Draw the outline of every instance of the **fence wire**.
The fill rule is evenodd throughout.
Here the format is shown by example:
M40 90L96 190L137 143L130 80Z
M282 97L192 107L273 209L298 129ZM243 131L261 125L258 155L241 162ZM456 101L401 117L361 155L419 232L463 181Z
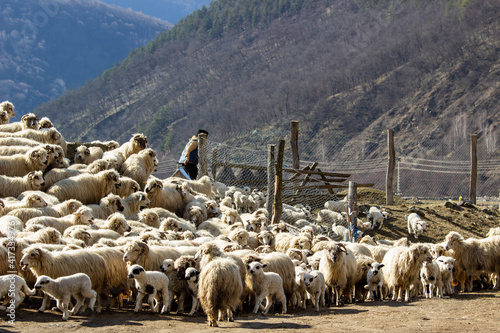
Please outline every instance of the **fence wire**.
M471 165L470 148L470 140L456 140L433 147L420 150L398 148L398 138L395 134L396 158L396 168L394 176L394 191L397 196L425 199L450 199L457 200L461 196L464 200L469 198ZM386 149L387 145L386 139L379 142L360 139L350 140L333 134L329 137L316 137L312 131L300 131L299 133L299 152L301 169L316 163L316 168L324 172L343 173L350 175L345 183L353 181L359 184L374 184L373 188L385 191L388 162ZM208 174L226 185L247 186L264 190L267 186L268 145L278 145L279 140L285 140L284 168L292 168L292 157L290 145L290 131L284 130L263 134L256 130L250 135L241 140L236 133L211 135L208 141ZM477 170L477 201L494 201L498 205L500 185L500 152L494 139L490 136L478 137L477 152L478 159ZM326 190L311 190L301 193L303 202L305 194L308 198L310 206L321 207L326 200L337 198ZM165 159L160 162L155 176L164 178L172 175L177 167L177 161L173 159ZM226 168L219 166L213 171L214 159L220 163L252 166L251 170L236 167ZM356 144L359 149L351 150L350 155L346 155L344 146ZM298 192L292 189L284 195L293 203L293 195ZM285 172L284 179L286 184L294 174ZM315 185L321 182L317 179ZM318 199L313 199L316 194Z

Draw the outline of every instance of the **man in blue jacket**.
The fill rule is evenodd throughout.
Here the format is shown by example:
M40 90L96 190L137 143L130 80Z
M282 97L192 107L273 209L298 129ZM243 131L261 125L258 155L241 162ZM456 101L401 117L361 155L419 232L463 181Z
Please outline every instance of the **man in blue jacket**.
M196 135L189 140L184 149L179 160L178 164L183 164L185 169L189 175L191 179L196 180L198 173L197 163L198 165L198 136ZM201 129L198 130L198 135L202 133L208 135L208 131Z

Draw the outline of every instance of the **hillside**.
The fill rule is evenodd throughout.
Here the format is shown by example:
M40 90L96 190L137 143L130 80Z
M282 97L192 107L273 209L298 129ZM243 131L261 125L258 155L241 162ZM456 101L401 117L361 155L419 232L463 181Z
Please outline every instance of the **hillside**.
M42 1L28 0L24 1L6 0L0 6L0 51L2 55L0 62L0 90L3 100L8 99L14 103L18 112L18 117L33 110L37 106L54 98L69 90L75 89L125 58L131 50L149 42L160 32L170 27L169 23L142 14L112 6L93 0L84 0L68 1L64 0Z
M252 143L254 130L266 133L288 130L290 120L300 120L302 133L308 133L302 140L317 146L324 145L322 154L332 160L359 156L359 140L382 142L387 128L394 128L401 148L409 155L436 156L444 145L452 150L466 149L469 133L477 133L480 137L491 136L493 144L488 151L488 159L499 155L495 140L498 136L500 87L499 3L493 0L449 1L337 1L219 0L185 18L146 46L135 50L126 59L84 86L38 108L37 113L51 118L68 140L117 139L124 143L135 132L144 132L160 155L177 157L186 139L201 126L216 134L226 134L241 145ZM382 145L361 158L385 157L385 149ZM315 151L304 159L317 160Z

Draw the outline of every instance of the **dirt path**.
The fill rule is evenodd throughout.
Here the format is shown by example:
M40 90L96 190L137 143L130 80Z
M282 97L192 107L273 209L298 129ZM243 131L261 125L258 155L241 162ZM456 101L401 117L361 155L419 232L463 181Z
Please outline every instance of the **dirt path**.
M484 291L456 295L448 299L416 299L409 303L400 303L391 301L350 304L340 307L322 309L319 314L309 308L305 310L292 310L287 315L276 314L265 316L245 313L235 316L235 323L219 322L220 328L209 328L205 315L194 317L167 315L153 315L147 312L135 315L131 308L87 316L73 316L65 323L61 319L61 314L51 311L41 314L35 311L41 302L37 297L17 311L15 327L4 321L0 323L0 332L22 332L49 333L78 331L107 332L197 332L248 332L255 330L262 332L291 332L299 329L303 332L409 332L491 332L498 331L500 304L500 291Z

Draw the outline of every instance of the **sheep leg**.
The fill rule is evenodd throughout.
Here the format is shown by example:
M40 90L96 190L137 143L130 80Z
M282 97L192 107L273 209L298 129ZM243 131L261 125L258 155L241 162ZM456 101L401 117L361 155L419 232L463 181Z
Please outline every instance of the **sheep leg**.
M278 296L278 297L282 304L282 314L286 314L287 310L287 306L286 295L285 297L284 293L280 293L282 294ZM270 297L270 301L272 302L272 296L267 296ZM305 299L304 302L305 304Z
M410 292L409 288L406 288L405 291L405 302L409 302L410 300Z
M266 306L265 306L263 314L266 315L268 312L272 304L272 295L270 294L266 296ZM286 308L286 303L285 306Z
M134 312L137 313L142 310L142 302L145 295L145 293L139 292L136 298L136 303L135 307Z
M256 301L253 311L254 315L255 314L257 313L262 302L265 296L265 293L260 293L262 294L257 297L256 296Z
M228 308L227 311L227 320L230 322L234 322L233 313L233 311L232 310Z
M41 306L38 310L38 312L44 312L46 310L47 304L49 301L49 296L48 294L44 294L44 296Z
M163 314L168 313L170 308L169 309L170 301L170 292L167 290L162 290L163 302L163 306L161 310L161 314Z
M151 294L150 294L148 298L148 303L150 307L151 311L151 312L156 313L158 310L159 304L157 301L155 305L155 301L157 293L155 292Z
M191 316L193 316L196 312L198 308L199 302L197 298L193 295L192 298L192 306L190 311L188 315Z
M69 301L65 300L61 302L61 308L60 308L63 313L63 315L62 320L65 321L67 320L69 316L68 305ZM59 308L59 299L57 302Z
M84 302L85 298L80 295L74 295L75 299L76 297L77 302L73 308L70 312L71 315L76 315L82 306Z

